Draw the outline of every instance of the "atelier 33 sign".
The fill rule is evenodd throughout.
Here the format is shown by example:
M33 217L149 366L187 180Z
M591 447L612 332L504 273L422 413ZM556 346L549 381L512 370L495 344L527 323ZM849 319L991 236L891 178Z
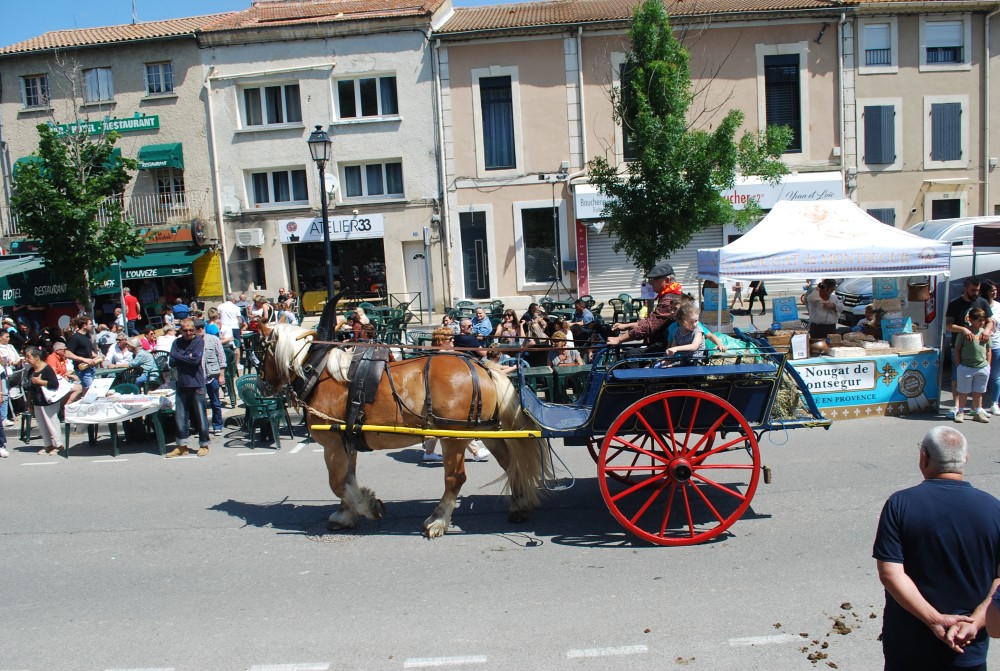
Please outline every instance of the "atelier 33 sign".
M343 241L384 237L384 218L382 214L363 214L365 215L329 216L329 236L332 241ZM278 224L279 240L284 244L323 242L322 218L295 218L280 220Z

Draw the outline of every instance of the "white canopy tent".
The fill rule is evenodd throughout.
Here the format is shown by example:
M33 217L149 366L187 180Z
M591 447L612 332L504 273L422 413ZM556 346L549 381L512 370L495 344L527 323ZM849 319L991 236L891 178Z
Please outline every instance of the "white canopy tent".
M919 275L950 275L950 243L926 239L882 223L866 213L848 199L811 202L779 201L764 219L739 239L721 248L698 250L698 277L721 283L728 280L809 279L857 277L899 277Z

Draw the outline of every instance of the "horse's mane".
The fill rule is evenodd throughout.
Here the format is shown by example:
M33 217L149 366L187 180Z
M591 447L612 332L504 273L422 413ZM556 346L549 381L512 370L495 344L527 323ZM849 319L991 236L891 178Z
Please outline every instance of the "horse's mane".
M274 352L275 364L286 381L290 378L289 372L293 372L300 378L303 374L302 366L305 362L314 337L311 331L300 326L285 324L279 324L274 327L276 340ZM326 362L327 370L336 381L344 382L348 380L348 372L351 359L351 354L339 348L333 348Z

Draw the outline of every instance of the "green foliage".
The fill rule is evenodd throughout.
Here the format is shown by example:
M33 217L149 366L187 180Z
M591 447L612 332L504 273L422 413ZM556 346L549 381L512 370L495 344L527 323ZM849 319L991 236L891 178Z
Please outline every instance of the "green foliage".
M74 287L89 309L94 282L93 275L130 255L142 255L146 247L134 226L125 220L121 195L131 180L129 172L137 169L136 161L114 155L114 145L119 135L113 133L93 139L83 134L72 134L60 139L50 126L42 124L37 127L40 137L37 160L19 164L13 174L14 192L11 205L19 220L20 229L29 239L38 240L40 253L52 273Z
M711 132L688 128L687 114L693 100L688 53L673 34L662 0L646 0L636 9L629 32L632 47L623 66L620 89L613 93L614 115L635 154L635 160L627 161L622 169L597 156L589 162L591 184L609 199L603 213L612 232L617 236L616 251L623 251L630 260L646 272L658 261L688 244L694 234L707 227L732 222L745 225L760 217L760 208L736 211L720 192L733 187L737 171L744 175L760 175L772 183L788 172L780 158L792 135L789 128L770 128L764 133L745 132L737 144L735 139L745 117L741 111L732 109Z

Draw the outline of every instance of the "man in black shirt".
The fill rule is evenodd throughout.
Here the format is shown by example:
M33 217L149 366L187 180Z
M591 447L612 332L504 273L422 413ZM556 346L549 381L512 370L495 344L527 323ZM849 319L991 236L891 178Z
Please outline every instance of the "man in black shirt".
M82 388L82 392L84 395L95 379L94 368L102 358L98 349L92 338L93 322L89 317L78 317L73 319L72 323L76 331L69 339L66 344L66 355L68 359L72 360Z
M474 353L480 356L485 356L485 350L482 343L473 332L471 319L467 318L463 318L460 323L460 333L454 337L454 346L457 348L476 348Z

